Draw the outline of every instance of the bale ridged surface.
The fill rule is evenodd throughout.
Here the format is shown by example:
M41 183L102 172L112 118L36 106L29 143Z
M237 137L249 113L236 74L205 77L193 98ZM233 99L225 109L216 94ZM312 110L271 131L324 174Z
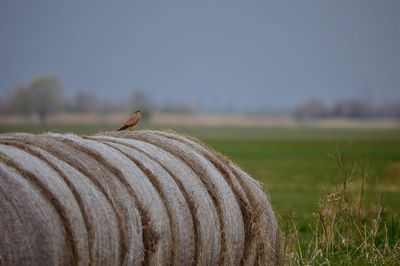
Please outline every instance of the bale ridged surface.
M260 184L226 158L192 138L169 132L151 131L109 132L83 137L70 134L0 134L0 265L264 265L279 263L279 229L272 208Z

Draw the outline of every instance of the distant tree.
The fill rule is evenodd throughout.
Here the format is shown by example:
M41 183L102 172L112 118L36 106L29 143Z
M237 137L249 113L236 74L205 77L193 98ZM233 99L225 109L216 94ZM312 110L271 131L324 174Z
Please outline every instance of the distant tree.
M32 114L34 110L30 100L30 96L29 87L25 86L22 85L17 87L12 95L10 101L9 99L10 110L11 112L24 115L24 116L28 116Z
M75 95L75 107L74 109L79 112L86 112L93 111L96 107L97 101L95 96L93 93L82 91L84 90L78 90L76 94Z
M118 106L107 100L102 100L96 104L96 111L102 114L107 114L115 112L118 110Z
M161 108L161 111L167 113L186 114L193 114L197 112L197 111L196 107L188 103L181 102L183 103L170 103L164 104L166 105Z
M359 118L373 117L375 114L375 109L371 101L361 100L356 99L352 99L350 100L346 100L338 101L334 106L332 110L332 115L336 117Z
M380 110L380 115L384 117L400 118L400 100L398 100L383 106Z
M7 102L2 99L0 99L0 114L7 114L9 111L9 106Z
M297 119L313 119L322 118L326 116L328 112L325 106L321 101L314 99L313 99L300 106L296 109L294 114Z
M142 110L143 113L142 120L147 121L150 119L154 111L155 106L153 102L149 93L143 90L137 90L133 92L129 106L130 112L134 112L137 110Z
M29 84L29 88L30 102L34 111L38 114L41 121L44 122L48 115L60 110L61 106L61 95L62 89L60 84L57 78L49 76L42 76L35 79Z
M28 116L33 113L37 113L41 121L45 121L48 115L57 111L61 108L61 86L59 82L56 78L49 76L44 76L36 78L27 85L19 86L16 88L9 101L10 103L10 109L12 112L22 114Z

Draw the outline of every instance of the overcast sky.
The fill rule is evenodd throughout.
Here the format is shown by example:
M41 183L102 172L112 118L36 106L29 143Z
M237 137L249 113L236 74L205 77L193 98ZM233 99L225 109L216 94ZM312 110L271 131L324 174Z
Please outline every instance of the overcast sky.
M286 1L108 1L0 0L0 97L6 97L17 84L26 83L36 76L50 74L58 76L64 87L66 96L71 96L79 88L97 93L98 97L118 101L130 96L135 88L149 91L156 102L187 102L205 107L285 109L293 107L310 98L318 98L329 104L340 98L364 96L373 97L379 101L400 98L400 1L373 0Z

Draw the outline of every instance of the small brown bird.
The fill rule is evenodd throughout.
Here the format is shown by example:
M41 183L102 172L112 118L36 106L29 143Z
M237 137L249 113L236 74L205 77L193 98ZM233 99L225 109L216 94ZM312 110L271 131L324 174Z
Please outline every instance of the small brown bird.
M143 112L141 110L137 110L136 112L129 116L121 128L118 129L118 131L120 131L128 129L131 131L133 130L135 126L139 121Z

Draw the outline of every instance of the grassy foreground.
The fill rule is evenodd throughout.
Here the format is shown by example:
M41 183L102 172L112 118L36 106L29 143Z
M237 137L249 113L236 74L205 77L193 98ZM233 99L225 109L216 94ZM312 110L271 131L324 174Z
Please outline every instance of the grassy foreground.
M230 158L255 178L264 183L264 187L270 194L272 204L280 222L283 239L282 245L285 264L384 264L393 265L400 264L400 129L336 129L296 128L248 128L200 127L198 128L171 128L179 132L193 135ZM39 126L32 125L0 126L0 132L71 132L78 134L89 134L101 131L115 130L119 125L56 125ZM156 128L144 124L140 128Z

